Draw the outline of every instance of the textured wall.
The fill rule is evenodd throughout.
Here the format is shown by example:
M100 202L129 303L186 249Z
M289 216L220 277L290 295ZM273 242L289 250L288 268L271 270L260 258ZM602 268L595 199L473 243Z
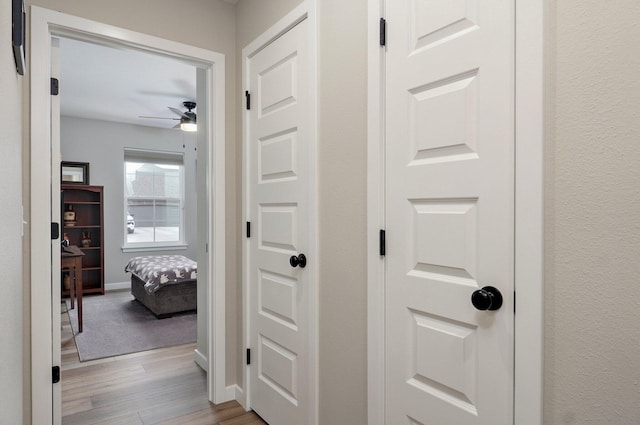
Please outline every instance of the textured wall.
M21 230L22 226L21 206L22 202L22 189L21 185L22 103L21 92L23 80L16 72L11 46L11 19L12 6L10 0L0 0L0 45L4 46L0 59L0 113L2 123L0 127L0 156L3 162L3 181L0 187L0 197L2 205L0 209L0 269L2 276L0 303L0 422L10 424L21 424L23 420L23 373L24 359L29 357L23 355L23 325L22 244Z
M547 86L548 137L546 157L546 277L544 424L625 425L640 423L640 262L640 106L640 60L638 45L640 38L640 2L633 0L606 1L550 0L548 4L547 57L548 61Z
M221 0L184 0L178 3L172 0L113 0L106 2L67 0L26 0L25 4L33 5L112 25L211 50L233 56L235 25L235 10L234 6ZM228 73L233 70L233 60L231 68L227 68Z
M320 262L320 424L366 424L366 402L367 398L366 363L366 228L367 58L367 1L320 0L319 5L319 108Z

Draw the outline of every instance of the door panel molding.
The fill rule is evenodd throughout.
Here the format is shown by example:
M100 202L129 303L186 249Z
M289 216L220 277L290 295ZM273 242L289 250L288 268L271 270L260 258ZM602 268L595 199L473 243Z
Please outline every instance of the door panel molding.
M543 329L543 135L544 128L543 109L543 71L544 9L542 1L515 0L516 7L515 84L515 165L515 286L519 301L515 318L515 357L514 424L519 425L542 425ZM384 157L385 145L384 80L385 76L384 47L380 46L379 21L385 14L385 0L368 0L368 90L367 207L368 336L368 425L383 425L385 416L384 347L385 312L384 259L379 253L379 230L385 228L384 198Z

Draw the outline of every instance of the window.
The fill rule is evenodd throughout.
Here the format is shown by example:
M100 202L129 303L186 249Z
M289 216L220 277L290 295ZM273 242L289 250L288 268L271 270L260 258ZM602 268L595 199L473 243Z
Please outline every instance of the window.
M183 217L184 203L184 166L183 155L179 153L126 149L124 157L125 161L125 185L124 189L125 203L125 229L126 235L125 248L164 247L173 247L184 244L184 221Z

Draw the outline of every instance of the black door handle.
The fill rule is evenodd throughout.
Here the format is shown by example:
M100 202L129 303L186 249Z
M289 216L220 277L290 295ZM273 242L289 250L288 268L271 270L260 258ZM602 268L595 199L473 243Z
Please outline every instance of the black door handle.
M294 267L298 267L303 268L305 267L307 262L306 260L306 256L304 254L300 254L297 256L291 256L289 260L291 266Z
M473 292L471 297L471 301L474 307L479 310L489 310L493 311L497 310L502 306L503 302L503 298L500 291L496 288L491 286L486 286L481 289L479 289Z

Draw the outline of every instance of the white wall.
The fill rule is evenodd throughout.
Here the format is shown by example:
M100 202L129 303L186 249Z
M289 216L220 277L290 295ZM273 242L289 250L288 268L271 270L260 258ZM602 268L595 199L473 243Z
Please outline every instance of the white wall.
M23 372L25 353L23 349L23 320L22 239L21 235L22 221L21 209L22 201L22 160L22 89L23 79L16 72L11 46L12 10L11 0L0 0L0 44L3 48L0 57L0 113L2 123L0 127L0 157L3 163L3 181L0 187L0 197L2 201L0 211L0 269L2 273L2 295L0 301L0 410L3 424L23 424Z
M636 0L601 1L548 0L547 39L548 50L547 89L546 200L545 373L544 424L623 425L640 423L640 157L640 60L638 42L640 38L640 3Z
M195 133L186 133L180 130L164 129L69 117L61 117L61 148L63 161L90 162L90 184L104 186L104 236L105 284L129 281L130 275L124 272L124 267L129 259L138 255L177 254L196 260L197 252L196 169L196 140ZM121 252L125 237L124 196L124 148L133 148L184 153L185 177L185 200L184 219L188 249L157 252Z

